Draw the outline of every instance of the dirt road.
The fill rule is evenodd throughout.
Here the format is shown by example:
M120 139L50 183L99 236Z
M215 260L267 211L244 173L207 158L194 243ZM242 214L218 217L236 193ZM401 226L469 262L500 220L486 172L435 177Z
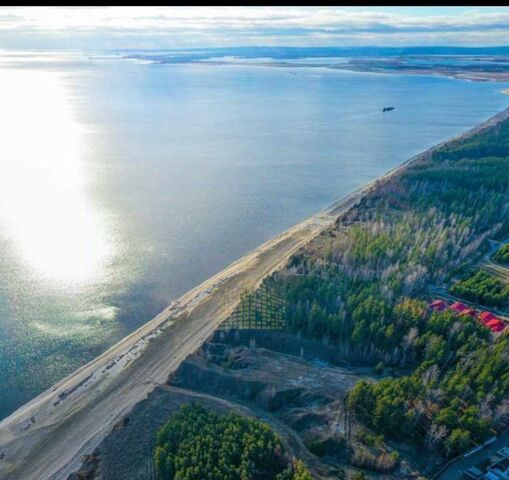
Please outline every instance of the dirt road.
M504 283L509 285L509 267L498 264L493 262L492 258L496 251L505 244L509 243L509 239L505 239L505 240L498 242L490 240L490 248L489 250L480 263L480 267L488 273Z

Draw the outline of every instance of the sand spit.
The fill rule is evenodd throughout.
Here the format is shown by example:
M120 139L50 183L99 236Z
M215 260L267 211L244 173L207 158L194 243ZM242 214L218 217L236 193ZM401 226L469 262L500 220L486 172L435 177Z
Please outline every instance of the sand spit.
M79 467L82 455L91 453L119 420L126 415L158 385L163 384L189 354L197 350L237 305L240 293L259 284L265 277L285 264L289 257L302 246L334 222L339 215L347 211L375 186L405 169L409 164L425 157L444 144L491 126L509 117L509 108L460 136L438 145L415 157L323 211L275 237L178 299L152 320L128 336L101 355L20 408L0 423L0 478L7 480L62 480Z

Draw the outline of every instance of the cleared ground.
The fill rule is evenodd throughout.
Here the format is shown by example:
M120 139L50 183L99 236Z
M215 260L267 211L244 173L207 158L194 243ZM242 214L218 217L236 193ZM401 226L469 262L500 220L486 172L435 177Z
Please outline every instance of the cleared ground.
M222 412L232 410L242 415L253 416L267 423L281 435L287 451L304 461L316 480L328 480L345 478L347 472L358 470L352 463L355 451L360 447L354 437L349 448L344 443L350 429L356 438L357 422L345 409L345 396L360 378L375 378L372 367L339 366L327 363L330 352L322 344L280 332L252 330L243 332L238 336L233 332L222 340L218 334L197 353L189 356L171 378L170 385L157 386L146 400L139 403L124 421L117 425L87 460L78 474L99 480L150 480L154 479L153 460L156 430L169 419L183 403L193 401ZM325 455L310 452L308 442L312 439L324 445ZM268 342L278 347L279 352L254 345ZM304 357L283 353L288 349L294 351L305 351ZM229 342L235 338L235 347ZM274 334L274 342L269 340Z

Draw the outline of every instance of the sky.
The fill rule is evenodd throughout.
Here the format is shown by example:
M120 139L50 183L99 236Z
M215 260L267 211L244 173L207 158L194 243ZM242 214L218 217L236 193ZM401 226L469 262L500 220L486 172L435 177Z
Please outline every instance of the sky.
M415 45L488 46L509 44L509 7L0 7L0 49L13 49L104 50L120 48L136 49L192 48L201 47L254 46L409 46Z

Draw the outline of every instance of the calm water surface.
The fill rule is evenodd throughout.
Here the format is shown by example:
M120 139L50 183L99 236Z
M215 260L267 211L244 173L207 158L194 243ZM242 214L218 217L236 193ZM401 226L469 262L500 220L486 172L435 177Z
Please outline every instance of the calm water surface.
M470 127L507 106L508 98L499 92L508 85L470 82L430 77L343 73L322 69L192 65L159 65L123 60L91 60L81 55L4 55L0 55L0 383L0 418L7 414L151 318L169 302L268 239L323 208L420 151ZM380 113L386 104L397 108L389 114Z

